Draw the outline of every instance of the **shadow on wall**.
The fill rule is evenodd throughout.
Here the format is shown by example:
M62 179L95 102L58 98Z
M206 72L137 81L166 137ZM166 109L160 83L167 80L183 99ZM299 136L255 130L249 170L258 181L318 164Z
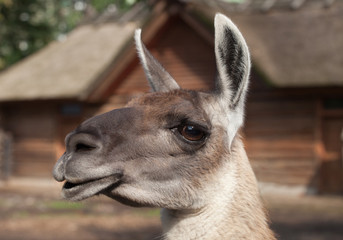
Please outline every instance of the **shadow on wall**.
M327 161L321 162L320 166L319 167L319 175L318 173L319 180L318 187L319 193L338 194L343 194L343 171L342 160L336 160L332 161Z
M321 135L322 139L321 148L318 154L319 156L319 161L316 173L309 186L317 186L318 193L327 194L343 194L343 118L335 116L334 117L330 116L331 117L324 117L321 124L322 126L322 131Z

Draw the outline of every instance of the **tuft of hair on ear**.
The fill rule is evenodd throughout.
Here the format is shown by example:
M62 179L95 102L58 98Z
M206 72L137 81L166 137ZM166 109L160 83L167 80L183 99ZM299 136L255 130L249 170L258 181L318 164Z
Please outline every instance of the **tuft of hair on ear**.
M232 21L223 14L216 14L215 19L215 50L218 74L216 81L217 92L229 100L229 104L232 109L236 108L240 101L244 101L249 79L251 64L249 51L246 43L240 31Z

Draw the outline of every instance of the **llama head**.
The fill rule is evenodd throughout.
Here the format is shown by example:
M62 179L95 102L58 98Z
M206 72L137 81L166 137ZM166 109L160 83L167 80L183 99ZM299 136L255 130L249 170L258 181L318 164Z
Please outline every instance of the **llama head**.
M204 204L204 197L199 193L228 159L223 157L230 155L233 141L243 122L243 112L250 68L250 60L247 46L237 27L225 16L217 14L215 18L215 51L218 74L216 78L216 89L209 93L181 89L176 82L152 56L141 41L140 30L136 31L135 37L138 54L153 92L132 100L125 108L117 109L90 119L84 122L66 137L66 152L56 163L53 173L56 181L65 181L62 192L66 199L81 200L97 194L104 194L126 204L136 206L152 206L173 209L198 208Z

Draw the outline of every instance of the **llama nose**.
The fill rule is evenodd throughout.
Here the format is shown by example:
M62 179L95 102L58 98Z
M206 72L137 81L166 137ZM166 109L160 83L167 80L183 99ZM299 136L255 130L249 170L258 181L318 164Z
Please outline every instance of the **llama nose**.
M72 133L67 136L66 141L66 146L67 152L80 153L90 153L96 150L99 150L102 146L101 142L98 137L94 134L88 133Z

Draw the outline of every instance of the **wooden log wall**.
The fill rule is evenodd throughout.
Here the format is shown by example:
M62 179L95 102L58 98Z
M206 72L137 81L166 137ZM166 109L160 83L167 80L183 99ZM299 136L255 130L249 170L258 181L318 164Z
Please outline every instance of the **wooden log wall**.
M259 181L277 183L291 185L308 185L312 180L316 171L315 133L316 123L316 105L314 101L308 100L292 100L271 99L263 101L248 101L247 108L246 124L244 130L246 142L246 148L252 165Z
M342 105L336 109L325 109L323 106L323 117L321 121L322 150L320 154L320 165L319 178L320 178L318 186L320 193L343 194L343 110ZM341 99L341 103L343 103L343 99Z
M10 109L7 114L7 128L10 129L13 137L12 151L12 175L22 177L51 177L51 172L56 159L56 147L55 143L56 123L55 118L56 114L52 109L40 107L34 105L30 106L25 105L15 107L15 109Z

